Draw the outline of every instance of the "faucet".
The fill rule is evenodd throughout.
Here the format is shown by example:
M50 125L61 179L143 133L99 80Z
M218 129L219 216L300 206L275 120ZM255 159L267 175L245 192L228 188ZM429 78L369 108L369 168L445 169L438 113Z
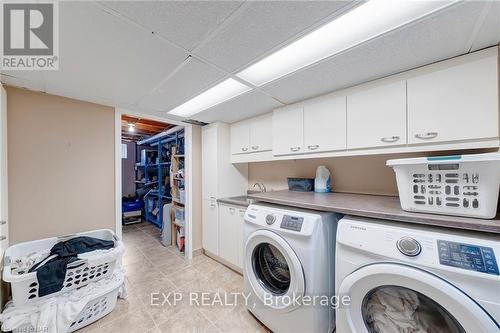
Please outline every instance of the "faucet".
M258 182L254 184L253 187L253 188L258 187L260 192L265 192L267 191L265 186L264 183L261 182L261 183Z

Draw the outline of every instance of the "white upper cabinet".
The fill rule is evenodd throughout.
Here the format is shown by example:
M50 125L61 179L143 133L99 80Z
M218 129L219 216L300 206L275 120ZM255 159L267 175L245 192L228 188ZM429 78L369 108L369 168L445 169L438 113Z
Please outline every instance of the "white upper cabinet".
M246 120L231 124L231 152L233 155L238 154L253 153L257 152L268 151L272 149L272 112L264 115L259 116Z
M304 134L304 153L320 152L342 150L346 149L346 99L345 95L339 96L328 95L313 99L304 104L303 128Z
M304 152L303 123L303 105L299 104L295 104L274 110L272 121L273 145L273 155L282 155L299 154Z
M378 153L382 154L412 152L422 152L467 149L496 148L500 147L499 102L499 47L492 47L487 49L422 67L371 82L275 109L269 114L231 125L232 154L231 159L233 163L262 162L262 161L360 155Z
M396 82L371 85L347 95L347 147L351 149L380 147L406 144L406 81L402 80Z
M408 144L431 144L435 142L495 138L499 137L498 104L499 97L498 78L498 50L494 48L442 63L430 66L427 72L412 78L408 78Z
M268 151L272 149L272 112L267 114L250 119L250 152Z
M250 120L245 120L232 124L230 128L231 144L231 154L237 154L246 153L250 152Z

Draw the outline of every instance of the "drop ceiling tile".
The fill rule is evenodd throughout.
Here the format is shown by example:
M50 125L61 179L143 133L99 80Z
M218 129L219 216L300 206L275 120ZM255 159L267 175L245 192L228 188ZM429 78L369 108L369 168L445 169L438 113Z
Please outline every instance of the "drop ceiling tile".
M159 88L146 95L139 103L139 107L156 110L168 111L188 100L214 85L226 75L222 72L191 57L190 60L183 65L180 70L163 82Z
M500 1L489 1L485 7L487 13L475 39L472 45L472 51L478 50L489 46L496 45L500 42Z
M60 2L60 62L58 71L44 71L47 92L56 94L64 92L65 96L93 101L106 101L112 105L123 106L132 104L148 92L177 67L186 59L187 54L179 48L171 46L157 37L134 25L106 12L95 4L82 2Z
M201 57L227 71L232 72L245 66L264 55L269 51L334 13L345 6L351 3L347 1L255 1L250 4L225 26L211 39L193 52Z
M115 10L173 42L185 48L190 50L203 40L208 34L220 24L244 2L240 1L130 1L112 1L103 3L104 5Z
M473 29L480 14L484 3L474 2L466 2L403 28L378 38L305 69L285 77L262 87L268 94L286 103L291 103L400 72L462 54L466 51Z
M282 104L272 98L257 90L253 90L207 110L193 116L193 119L209 123L216 121L221 121L231 123L254 116L265 113L270 112L275 108L281 106Z

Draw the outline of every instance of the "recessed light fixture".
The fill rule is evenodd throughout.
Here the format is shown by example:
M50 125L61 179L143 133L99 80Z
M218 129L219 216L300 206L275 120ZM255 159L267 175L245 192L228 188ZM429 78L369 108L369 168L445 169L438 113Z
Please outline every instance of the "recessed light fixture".
M136 127L135 123L128 123L128 131L131 132L135 132L135 125Z
M188 117L238 96L252 89L248 86L243 84L236 80L229 78L188 101L168 112L170 114L184 117Z
M373 38L402 26L455 3L457 1L427 1L405 0L396 1L392 0L370 0L319 28L252 65L237 74L238 77L256 86L260 86L326 58L369 40Z

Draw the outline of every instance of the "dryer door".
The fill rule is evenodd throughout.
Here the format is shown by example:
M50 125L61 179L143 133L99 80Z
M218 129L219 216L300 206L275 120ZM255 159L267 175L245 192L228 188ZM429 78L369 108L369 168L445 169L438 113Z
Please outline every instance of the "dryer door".
M344 279L340 285L339 292L340 299L345 296L350 296L350 305L340 307L337 311L337 332L365 333L398 332L436 332L449 333L498 332L499 328L492 318L473 300L459 289L437 276L433 274L414 267L392 263L382 263L365 266L355 271Z
M245 245L245 252L244 265L245 273L254 293L264 305L277 310L290 311L298 306L298 304L294 304L293 299L303 296L305 291L305 281L302 266L299 259L291 247L282 237L271 231L265 230L259 230L250 235Z

